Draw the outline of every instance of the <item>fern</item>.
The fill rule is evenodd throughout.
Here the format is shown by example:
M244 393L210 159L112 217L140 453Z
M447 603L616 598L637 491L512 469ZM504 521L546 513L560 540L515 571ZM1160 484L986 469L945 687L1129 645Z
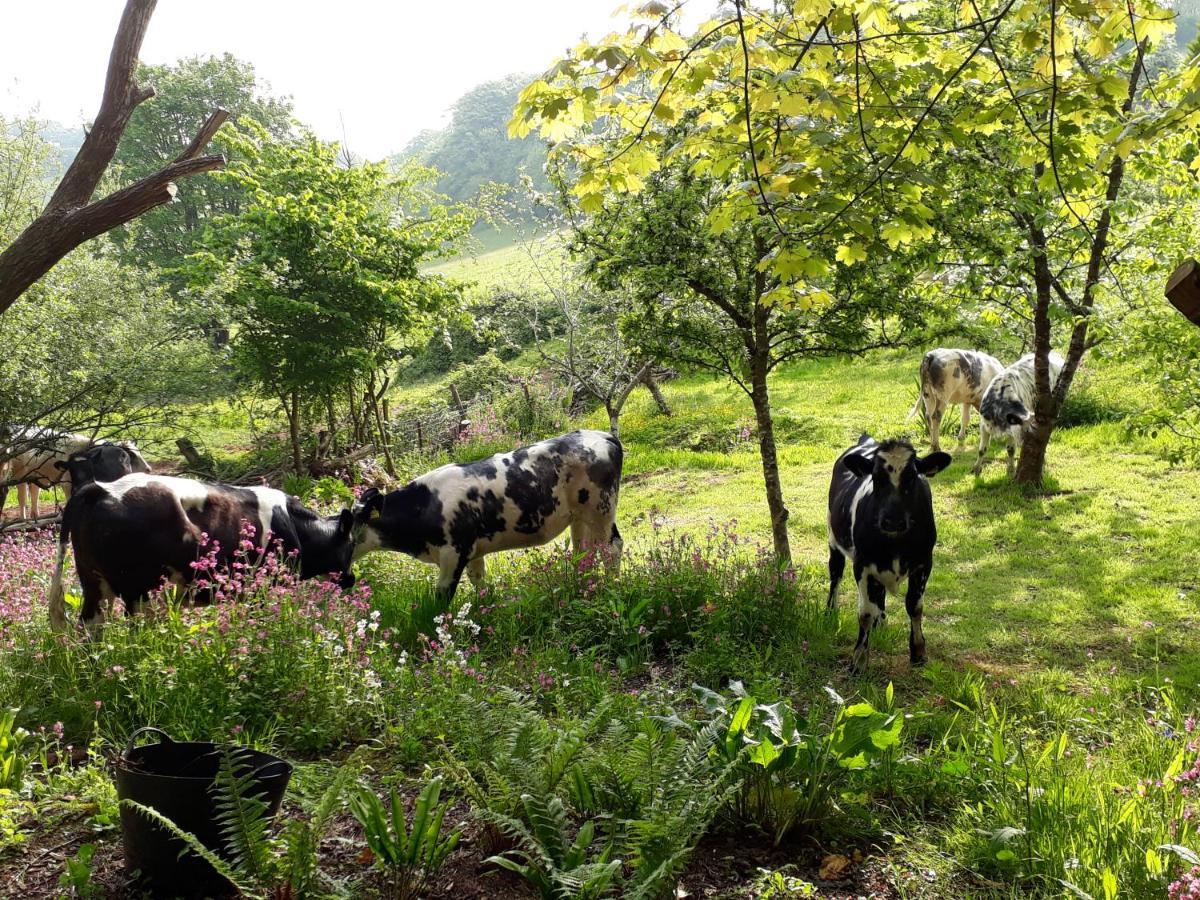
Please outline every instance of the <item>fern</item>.
M569 822L565 806L559 798L526 794L521 797L523 819L484 810L480 815L514 839L519 849L491 857L487 861L519 875L527 880L545 900L593 900L606 893L621 868L622 861L610 859L611 845L605 848L595 860L589 861L589 852L595 836L595 821L585 822L572 842L568 834Z
M120 800L121 805L131 809L165 830L186 845L185 853L189 851L208 863L240 893L251 900L263 896L236 868L207 847L193 834L182 829L171 820L154 809L129 799Z
M419 895L430 875L438 870L457 845L462 829L456 829L443 839L441 834L444 818L450 803L439 803L442 780L436 777L425 785L414 804L410 826L400 797L392 787L387 811L372 789L362 785L350 798L351 810L364 828L368 844L378 866L387 873L391 881L394 895L403 900Z
M704 835L719 812L739 788L737 762L730 762L714 767L712 751L721 733L719 723L710 723L686 740L675 733L649 727L639 737L644 737L644 753L653 753L657 775L646 782L650 789L643 801L641 817L626 823L626 844L633 870L625 889L625 896L639 900L650 900L670 894L696 845Z
M294 897L301 898L317 895L317 884L323 880L327 888L334 887L330 879L324 877L318 866L318 852L321 841L336 814L342 808L342 800L350 786L361 772L364 750L360 747L333 774L315 802L307 820L293 819L285 828L283 838L286 849L282 865L284 879Z
M269 834L268 804L259 793L255 793L256 783L253 772L248 766L238 775L238 757L245 758L240 748L222 748L219 766L212 788L216 813L215 818L220 830L224 847L236 870L242 873L253 883L262 885L273 882L274 845Z

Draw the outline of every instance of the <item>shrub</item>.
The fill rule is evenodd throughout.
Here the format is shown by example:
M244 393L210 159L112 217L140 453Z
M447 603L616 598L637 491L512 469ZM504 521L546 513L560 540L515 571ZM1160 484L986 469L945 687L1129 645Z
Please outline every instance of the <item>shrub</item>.
M355 817L363 827L374 865L383 870L387 878L389 894L401 900L409 900L420 895L429 877L440 869L446 858L454 849L461 835L461 829L455 829L446 836L442 836L442 824L450 803L439 803L442 781L437 778L427 782L414 803L410 825L402 800L394 787L389 790L389 806L387 811L373 789L363 786L350 797L350 806Z

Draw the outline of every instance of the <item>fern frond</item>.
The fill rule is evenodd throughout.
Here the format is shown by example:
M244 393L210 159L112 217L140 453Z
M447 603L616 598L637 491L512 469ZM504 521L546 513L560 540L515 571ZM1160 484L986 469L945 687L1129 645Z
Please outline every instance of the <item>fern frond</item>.
M151 822L159 826L186 845L186 852L190 852L205 861L243 895L247 898L259 898L265 895L256 890L239 869L219 856L203 844L195 835L182 829L171 820L154 809L127 798L120 801L121 805L131 809Z
M256 783L252 772L248 769L239 775L236 768L240 748L223 748L217 773L211 790L214 794L215 819L219 827L225 849L239 869L256 884L268 884L272 881L271 870L274 847L269 837L268 803L255 793Z

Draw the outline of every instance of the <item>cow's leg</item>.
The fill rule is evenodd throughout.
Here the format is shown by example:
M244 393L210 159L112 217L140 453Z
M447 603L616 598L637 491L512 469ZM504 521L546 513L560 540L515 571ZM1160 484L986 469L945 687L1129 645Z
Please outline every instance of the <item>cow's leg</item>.
M990 438L990 430L986 420L981 417L980 430L980 438L976 462L972 469L973 474L977 476L981 474L988 445Z
M958 445L961 449L965 442L970 419L971 403L963 403L962 408L962 418L958 438Z
M115 598L115 594L104 580L96 577L87 577L80 575L82 599L80 619L90 639L95 639L99 637L104 620L104 610Z
M446 547L441 553L438 561L439 569L439 576L437 582L437 590L440 596L447 600L453 599L456 593L460 581L469 561L470 552L461 552L453 547Z
M910 620L910 662L914 665L922 665L926 660L926 647L923 632L923 595L932 564L932 559L930 559L913 568L909 575L906 597L906 607Z
M608 533L606 537L606 543L609 548L609 552L606 558L606 564L613 574L619 574L621 558L623 550L623 539L614 520L608 526Z
M479 556L469 562L466 567L466 573L477 592L483 590L486 586L486 568L485 561L483 556Z
M836 594L844 573L845 563L845 557L837 547L831 545L828 565L830 577L830 585L827 603L827 610L832 611L836 608Z
M23 520L27 518L28 506L28 492L29 484L22 482L17 485L17 492L19 512L19 517Z
M870 631L883 619L886 593L884 585L873 577L862 571L856 564L855 571L859 597L858 613L859 633L852 657L850 670L854 673L860 673L865 670L868 659L868 646Z
M30 482L27 486L29 492L31 513L34 520L39 519L39 501L40 489L38 485Z
M7 498L9 486L8 481L12 465L11 459L0 464L0 519L3 515L3 511Z
M945 407L943 405L941 398L937 398L934 402L932 409L927 406L927 426L930 438L932 451L936 452L940 451L940 431Z
M1016 461L1015 457L1021 446L1022 431L1017 430L1013 433L1010 433L1010 438L1007 449L1007 473L1010 479L1015 476Z

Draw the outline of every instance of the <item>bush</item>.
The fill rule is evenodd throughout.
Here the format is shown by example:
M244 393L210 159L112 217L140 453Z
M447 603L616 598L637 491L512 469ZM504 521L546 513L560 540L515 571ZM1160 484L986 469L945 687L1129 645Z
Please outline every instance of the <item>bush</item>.
M370 589L365 584L346 594L327 581L299 582L273 553L257 564L242 554L229 572L205 571L196 588L209 578L218 588L219 602L211 607L186 607L194 597L192 591L152 600L167 607L161 614L108 622L101 641L81 643L55 639L29 622L14 628L22 651L10 655L0 697L38 697L40 704L27 704L22 713L34 721L61 721L76 735L96 724L105 734L121 740L138 727L153 723L180 739L222 738L235 733L302 751L320 750L372 734L378 724L383 690L403 676L371 605Z

